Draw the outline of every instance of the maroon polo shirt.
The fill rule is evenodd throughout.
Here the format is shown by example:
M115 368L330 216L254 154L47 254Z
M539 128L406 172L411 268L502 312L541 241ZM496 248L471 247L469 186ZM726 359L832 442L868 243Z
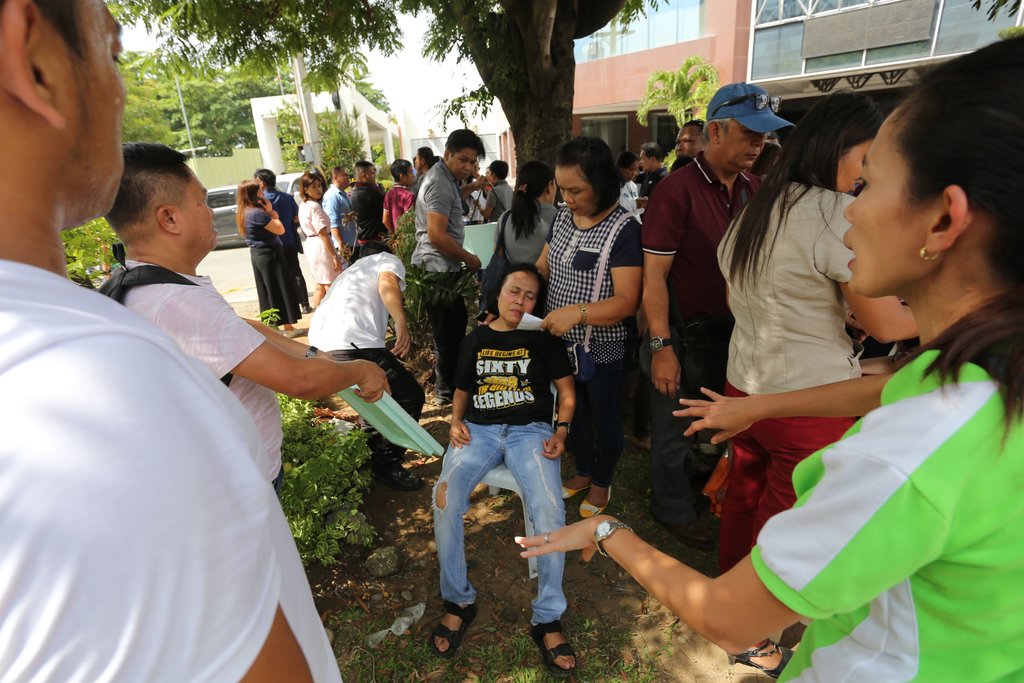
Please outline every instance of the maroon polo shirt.
M761 183L758 177L748 173L740 173L734 181L732 197L706 161L702 151L693 162L671 174L657 185L643 217L642 241L644 252L675 257L667 280L678 301L683 317L687 320L698 315L722 316L729 313L725 280L718 266L717 249L731 221Z

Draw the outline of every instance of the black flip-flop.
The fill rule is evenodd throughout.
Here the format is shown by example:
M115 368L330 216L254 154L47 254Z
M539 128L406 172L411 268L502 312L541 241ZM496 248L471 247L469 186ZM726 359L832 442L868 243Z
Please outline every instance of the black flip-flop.
M544 642L544 635L555 632L562 633L560 619L551 622L532 625L531 630L531 637L537 645L542 655L548 673L559 678L569 678L575 671L575 665L569 669L565 669L558 665L555 660L561 656L576 658L576 654L568 642L560 644L553 648L547 648Z
M461 607L457 604L449 601L444 601L445 612L460 618L461 622L457 631L453 631L442 624L437 624L428 637L428 644L435 654L442 658L451 658L460 646L465 633L477 614L476 604L470 604L465 607ZM447 639L449 645L448 649L444 651L439 650L435 642L435 637Z

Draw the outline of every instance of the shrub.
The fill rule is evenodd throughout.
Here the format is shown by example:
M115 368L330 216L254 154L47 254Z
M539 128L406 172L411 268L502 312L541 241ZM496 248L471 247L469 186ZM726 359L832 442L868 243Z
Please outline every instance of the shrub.
M342 435L331 424L314 422L314 406L312 402L279 395L284 436L282 447L282 459L285 469L280 500L304 565L316 561L326 566L334 564L341 549L341 543L368 546L376 533L359 510L370 479L369 472L361 466L370 458L366 435L357 429Z
M61 236L64 245L67 263L68 277L74 281L85 286L93 286L93 279L100 280L102 276L115 263L110 246L119 240L105 219L98 218L73 229L62 231Z
M410 333L416 346L429 348L432 344L429 321L426 309L427 304L452 302L459 296L466 300L468 310L474 311L479 297L479 285L475 275L465 270L449 273L428 272L410 262L416 245L415 232L415 209L410 209L400 219L394 238L394 253L399 257L406 269L406 288L403 293Z

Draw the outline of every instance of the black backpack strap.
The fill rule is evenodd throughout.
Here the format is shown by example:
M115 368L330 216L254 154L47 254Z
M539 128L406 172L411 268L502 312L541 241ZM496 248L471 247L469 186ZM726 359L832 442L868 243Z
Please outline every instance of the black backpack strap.
M115 269L108 280L100 287L99 292L123 305L126 296L129 290L135 287L156 284L173 284L187 286L201 286L196 283L168 269L154 265L143 265L130 269L123 267ZM232 373L227 373L219 379L225 386L229 386L233 378Z
M189 286L199 286L198 284L168 269L154 265L143 265L131 269L119 268L114 271L111 276L99 289L100 293L105 295L123 304L129 290L134 287L155 284L173 284Z

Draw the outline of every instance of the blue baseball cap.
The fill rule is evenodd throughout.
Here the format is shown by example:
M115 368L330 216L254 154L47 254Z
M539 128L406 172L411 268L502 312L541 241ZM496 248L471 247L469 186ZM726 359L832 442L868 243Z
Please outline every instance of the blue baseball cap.
M733 118L748 129L758 133L767 133L795 125L776 115L772 108L778 109L779 97L770 97L765 90L755 85L747 83L734 83L723 86L716 92L707 108L707 120L724 119Z

